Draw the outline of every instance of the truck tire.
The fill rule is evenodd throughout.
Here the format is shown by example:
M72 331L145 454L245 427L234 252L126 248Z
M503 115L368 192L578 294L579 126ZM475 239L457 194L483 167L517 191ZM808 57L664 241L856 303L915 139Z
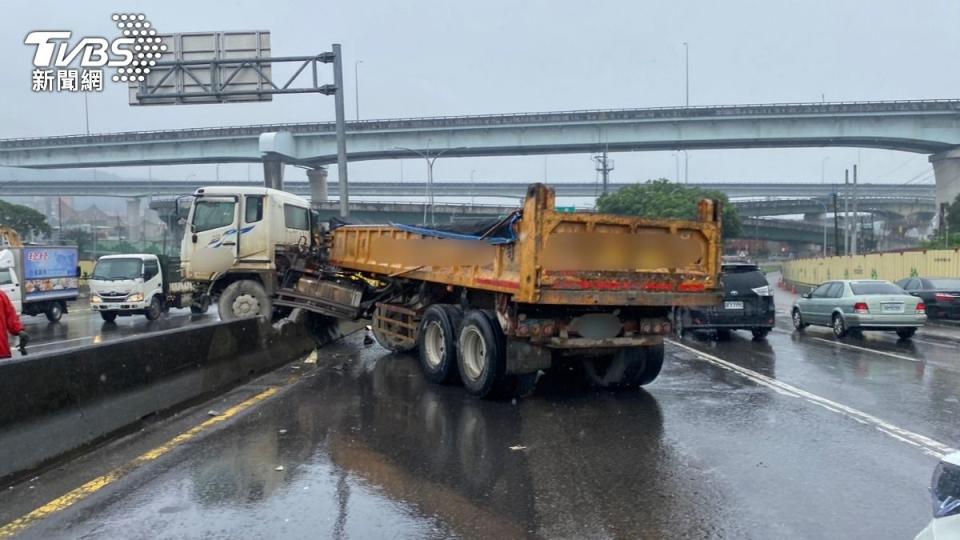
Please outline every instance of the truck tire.
M190 306L190 310L192 314L201 315L207 313L210 304L210 300L208 296L204 295L202 299L199 303L192 303Z
M478 310L469 310L464 317L459 332L457 347L458 370L465 389L470 394L481 398L494 397L505 376L505 341L502 337L502 332L486 314Z
M420 364L426 379L436 384L447 384L455 381L458 376L456 347L459 328L463 318L461 309L453 305L435 304L426 309L421 319L417 340Z
M54 301L47 308L45 312L46 318L51 322L57 322L61 319L63 312L63 305L59 302Z
M590 383L597 387L612 389L635 388L649 383L656 379L662 368L664 357L664 347L661 345L626 348L614 353L597 358L585 359L583 363L584 370Z
M154 296L151 300L145 312L145 316L148 321L154 321L160 318L163 312L163 305L158 297Z
M263 317L269 320L272 314L272 307L270 299L263 287L259 282L251 280L239 280L228 285L220 294L218 305L219 313L221 320L228 321L242 318L255 317Z
M104 322L111 323L115 321L118 316L117 312L112 312L100 311L100 315Z

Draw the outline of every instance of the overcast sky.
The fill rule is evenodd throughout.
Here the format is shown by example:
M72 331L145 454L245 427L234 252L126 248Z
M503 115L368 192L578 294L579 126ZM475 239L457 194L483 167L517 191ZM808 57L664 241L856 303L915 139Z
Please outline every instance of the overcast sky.
M0 137L76 134L84 132L84 104L81 94L32 93L29 86L33 48L22 43L30 30L71 30L76 35L116 36L111 12L143 12L160 32L263 29L271 31L273 55L305 55L326 51L334 41L344 45L347 118L354 118L354 62L359 59L360 118L378 118L681 105L684 99L684 40L690 43L690 100L695 105L826 101L959 98L960 1L833 0L794 2L769 0L613 1L523 0L366 2L258 0L133 2L5 1L1 23ZM924 155L874 150L818 148L697 151L689 153L690 180L820 181L822 164L828 182L842 177L843 169L860 159L862 182L932 181L932 170ZM320 95L277 96L272 103L130 108L122 84L107 82L104 92L88 96L92 132L333 120L333 98ZM437 180L475 178L530 180L593 180L596 172L588 154L581 155L440 159L435 169ZM676 160L670 152L615 153L614 182L676 176ZM401 167L397 160L351 164L351 180L398 180ZM153 167L153 178L214 177L214 166ZM261 178L258 166L222 165L220 178ZM403 171L407 180L425 178L424 160L404 160ZM146 178L146 169L124 168L109 172ZM305 178L302 171L288 169L287 178Z

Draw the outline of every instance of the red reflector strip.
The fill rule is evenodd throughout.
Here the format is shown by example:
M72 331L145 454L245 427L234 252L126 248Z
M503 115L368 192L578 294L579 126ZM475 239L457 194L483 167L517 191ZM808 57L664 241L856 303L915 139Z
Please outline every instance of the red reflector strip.
M690 282L686 283L682 283L678 288L679 291L692 292L700 292L705 291L706 288L704 283L700 282Z
M668 281L648 281L643 284L642 287L643 290L654 291L672 291L674 288L673 283Z

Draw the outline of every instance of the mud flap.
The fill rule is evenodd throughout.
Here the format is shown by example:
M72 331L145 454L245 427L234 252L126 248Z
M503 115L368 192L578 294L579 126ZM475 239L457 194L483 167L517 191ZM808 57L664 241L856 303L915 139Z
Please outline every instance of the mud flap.
M506 374L514 374L533 373L539 370L546 370L550 368L552 364L552 352L549 348L531 343L524 339L508 338L506 350Z

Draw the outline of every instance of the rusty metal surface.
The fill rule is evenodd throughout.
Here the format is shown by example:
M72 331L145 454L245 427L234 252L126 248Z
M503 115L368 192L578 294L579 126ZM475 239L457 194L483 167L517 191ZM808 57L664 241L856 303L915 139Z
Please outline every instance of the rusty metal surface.
M676 305L706 305L718 302L721 239L720 210L711 200L700 204L700 221L660 220L585 212L568 213L555 211L555 191L544 184L533 184L528 189L522 216L516 226L519 239L515 243L493 246L484 243L483 265L474 257L464 257L461 244L441 240L422 242L424 236L385 225L342 226L333 232L330 262L344 269L386 276L401 275L406 278L507 294L516 302L542 304L671 306ZM582 262L583 270L552 270L545 266L544 254L549 245L567 234L581 243L592 238L629 247L641 235L656 235L662 250L682 244L675 254L654 253L658 266L627 270L594 258ZM414 264L425 246L430 246L430 253L423 252L423 258L431 263L448 260L449 266ZM416 240L417 253L397 252L396 247ZM663 261L682 261L673 266L663 266ZM611 261L616 260L622 254L610 253ZM451 251L443 256L447 245Z

